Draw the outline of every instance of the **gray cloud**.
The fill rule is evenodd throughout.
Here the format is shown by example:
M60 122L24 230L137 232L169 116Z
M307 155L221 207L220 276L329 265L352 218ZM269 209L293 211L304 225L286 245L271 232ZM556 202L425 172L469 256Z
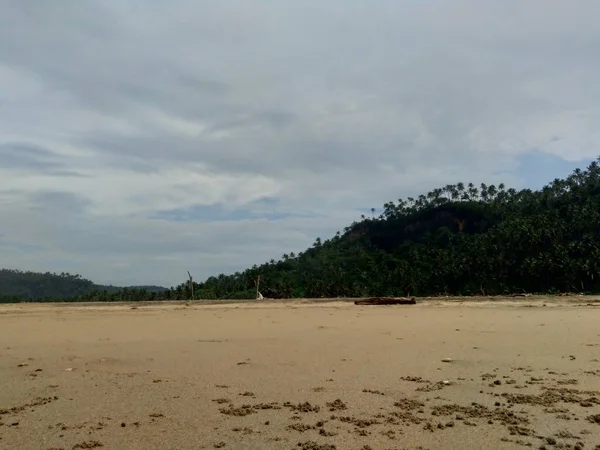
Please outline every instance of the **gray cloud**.
M360 215L360 210L456 181L504 182L517 187L530 185L520 163L546 157L582 162L600 153L600 85L599 2L590 0L569 4L559 0L505 1L458 0L454 2L426 1L320 2L315 0L266 3L252 0L234 5L178 0L174 2L87 1L60 4L23 0L3 3L0 30L0 214L11 219L0 223L4 242L37 249L0 258L0 265L46 270L73 270L102 282L177 283L188 268L195 269L197 277L238 268L308 246L316 235L328 236ZM232 222L157 220L157 212L215 206L239 213L255 207L253 217ZM290 216L281 220L255 219L264 210L265 217ZM266 207L256 202L264 198L279 199Z
M52 152L37 146L25 143L6 143L0 145L0 160L3 168L24 169L34 170L41 169L48 169L61 167L60 163L56 161L56 155Z
M40 210L48 214L58 213L63 216L74 216L83 214L90 206L90 202L86 198L74 193L65 191L41 191L30 194L28 199L24 203L31 205L35 209Z

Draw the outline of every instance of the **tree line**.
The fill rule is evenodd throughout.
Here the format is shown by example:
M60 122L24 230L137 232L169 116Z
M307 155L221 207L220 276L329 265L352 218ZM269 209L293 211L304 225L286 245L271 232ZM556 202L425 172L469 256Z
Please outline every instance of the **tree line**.
M47 272L43 273L10 269L0 269L0 303L8 303L26 301L114 301L121 299L135 298L139 300L161 298L157 295L169 289L158 286L135 286L127 288L112 286L98 285L80 275L63 272L59 274Z
M328 239L317 238L311 247L297 254L287 253L281 257L230 275L220 274L193 285L194 297L198 299L253 299L256 294L255 280L260 276L261 293L268 298L458 295L496 295L516 293L548 293L569 292L600 293L600 157L584 170L578 169L564 179L556 179L539 190L506 188L504 184L495 185L464 183L450 184L418 196L385 203L380 216L362 217ZM168 290L152 293L145 290L97 291L74 295L71 299L86 301L188 299L192 297L192 287L187 281Z

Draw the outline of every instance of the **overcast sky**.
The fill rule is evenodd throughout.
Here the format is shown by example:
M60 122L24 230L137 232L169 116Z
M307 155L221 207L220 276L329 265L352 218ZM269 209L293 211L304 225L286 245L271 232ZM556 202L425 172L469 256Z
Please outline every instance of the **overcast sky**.
M373 207L457 181L537 188L600 155L600 0L527 0L278 0L97 0L0 0L0 267L78 273L99 283L176 285L185 280L187 269L198 279L223 272L229 273L310 246L317 236L327 238Z

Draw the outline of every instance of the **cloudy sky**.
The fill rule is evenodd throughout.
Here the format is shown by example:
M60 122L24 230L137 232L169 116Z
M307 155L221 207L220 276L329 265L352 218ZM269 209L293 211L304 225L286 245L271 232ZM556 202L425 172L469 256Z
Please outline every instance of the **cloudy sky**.
M374 206L460 180L537 188L600 155L600 0L527 0L237 0L0 0L0 267L79 273L99 283L174 285L184 280L188 269L198 279L223 272L230 272L310 246L316 236L328 237Z

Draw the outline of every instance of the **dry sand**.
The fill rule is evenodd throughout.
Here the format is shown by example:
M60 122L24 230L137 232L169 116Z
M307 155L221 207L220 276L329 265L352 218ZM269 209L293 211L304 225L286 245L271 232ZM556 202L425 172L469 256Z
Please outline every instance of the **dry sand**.
M495 301L426 301L413 306L357 306L347 302L277 302L217 304L89 305L5 305L0 308L0 447L4 449L183 449L271 449L324 450L435 449L600 448L600 305L591 298L527 299Z

